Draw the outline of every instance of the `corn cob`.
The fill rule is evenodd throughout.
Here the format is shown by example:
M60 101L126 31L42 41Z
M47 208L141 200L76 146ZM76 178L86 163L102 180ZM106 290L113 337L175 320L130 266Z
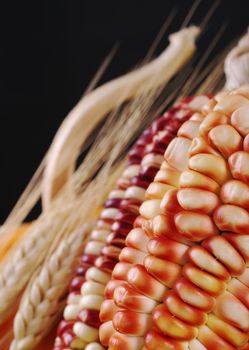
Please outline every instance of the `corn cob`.
M165 154L166 164L175 167L179 173L179 189L171 189L166 192L160 204L161 213L155 217L148 202L142 205L140 212L148 221L141 221L145 232L150 238L147 245L149 254L144 260L143 265L136 265L128 273L129 286L126 292L120 287L115 290L114 299L116 304L123 309L113 315L113 324L118 332L113 334L109 343L110 349L140 349L145 338L145 348L150 350L161 349L248 349L249 315L248 262L249 254L248 239L249 235L248 194L249 171L248 138L249 86L245 86L230 93L219 93L202 111L207 115L200 125L198 135L191 144L178 138L171 143ZM159 304L151 310L143 308L136 309L137 304L133 302L127 308L127 299L132 292L139 293ZM187 154L186 150L189 145L189 160L183 166L183 161L179 162L179 147L184 147L181 152ZM129 327L132 318L135 322L135 327ZM162 167L155 180L161 176ZM148 323L148 319L152 310L152 315ZM148 189L147 196L151 196Z
M180 188L176 194L179 207L177 211L171 211L176 230L184 237L193 242L201 243L201 247L195 243L187 252L187 264L183 267L181 278L177 279L161 305L153 313L154 322L165 336L177 340L188 341L191 349L191 343L194 339L208 349L233 349L248 346L249 330L249 307L248 270L248 249L249 225L248 204L244 201L248 194L248 154L242 144L248 133L248 127L247 114L249 110L249 102L247 98L248 86L229 93L218 94L215 99L213 108L201 124L198 137L194 141L190 149L188 165L189 169L212 179L217 185L217 194L211 193L211 189L207 187L201 191L194 182L186 186L185 180L189 171L183 172L180 179ZM189 306L194 308L192 312L194 317L201 312L204 318L197 324L191 314L187 315ZM171 319L174 314L175 329L166 330L167 324ZM181 310L174 310L172 299L181 303ZM205 201L201 199L202 191L207 192L205 200L209 199L209 209ZM206 153L199 147L200 143L207 144Z
M162 117L152 124L151 128L148 129L136 143L134 148L130 151L129 155L128 166L124 174L126 176L118 181L118 186L119 190L125 190L124 200L118 201L119 209L116 214L114 222L104 222L111 225L112 232L106 235L107 242L106 246L101 245L101 249L94 255L101 254L97 259L93 258L90 262L94 262L94 267L90 268L91 274L85 272L87 268L84 263L83 271L80 281L88 280L81 285L73 280L72 284L78 287L73 287L68 299L69 303L64 312L64 316L65 320L60 324L58 331L59 338L56 341L56 348L63 348L63 346L79 347L85 345L79 340L87 337L88 332L98 328L100 323L98 312L102 298L104 285L117 261L120 252L125 243L125 237L132 227L133 222L138 213L138 208L144 197L144 193L159 167L162 160L162 155L168 143L174 136L179 126L190 116L190 112L185 105L174 107ZM82 258L84 262L88 259L88 247L96 246L96 242L90 241L85 248L85 252ZM68 322L77 315L70 315L70 309L77 310L81 309L77 317L77 322ZM99 338L96 330L92 335L91 341L95 341ZM103 276L103 273L106 278L97 281L99 275ZM107 206L117 201L112 200L107 201ZM96 238L96 230L92 234L92 239ZM141 167L138 164L143 156ZM78 294L80 289L83 297ZM76 304L80 298L80 305ZM82 265L78 270L82 271ZM103 223L103 216L100 222ZM72 306L70 300L74 303ZM110 228L105 226L106 229Z

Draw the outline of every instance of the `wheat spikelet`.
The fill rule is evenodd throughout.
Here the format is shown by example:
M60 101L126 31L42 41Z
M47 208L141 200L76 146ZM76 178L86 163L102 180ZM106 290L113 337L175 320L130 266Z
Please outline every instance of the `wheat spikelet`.
M1 302L0 307L0 323L5 319L9 312L11 306L25 285L30 276L30 265L35 269L44 258L42 251L46 252L52 239L53 226L55 225L56 218L53 220L44 220L42 226L37 223L29 230L28 239L23 240L17 249L8 256L1 267L0 280L0 298Z
M15 339L12 343L11 350L17 349L19 350L34 347L47 332L50 325L58 315L58 311L63 304L63 296L71 279L71 275L77 261L78 256L81 251L86 228L83 228L72 233L61 242L55 252L49 257L44 265L36 274L30 283L22 299L20 307L16 315L14 323L14 329Z

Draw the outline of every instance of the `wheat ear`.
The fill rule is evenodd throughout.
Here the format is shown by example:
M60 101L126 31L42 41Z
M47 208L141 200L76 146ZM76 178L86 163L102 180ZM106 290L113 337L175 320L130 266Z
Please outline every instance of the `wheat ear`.
M7 259L12 263L3 262L0 271L0 323L4 321L10 310L16 298L20 293L30 277L30 266L35 269L43 259L46 252L53 237L53 227L57 219L49 217L53 220L46 220L41 227L38 222L31 227L28 234L28 239L23 240L18 247L12 253ZM45 254L41 254L42 251Z
M64 303L64 295L72 276L73 271L79 255L82 250L83 246L84 237L86 233L86 228L75 231L68 236L60 243L55 251L47 260L43 266L34 277L24 295L14 321L14 339L10 348L12 350L25 350L30 349L37 345L50 328L50 326L58 316L58 311Z

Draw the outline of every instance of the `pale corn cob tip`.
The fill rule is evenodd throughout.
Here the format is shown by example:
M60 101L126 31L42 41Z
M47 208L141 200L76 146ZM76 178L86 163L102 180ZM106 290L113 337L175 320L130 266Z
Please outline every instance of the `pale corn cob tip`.
M101 338L108 339L109 350L138 350L142 348L150 350L162 349L215 350L222 349L227 350L248 349L249 327L249 216L249 84L236 90L217 94L202 110L202 116L197 117L199 125L188 121L179 129L177 138L172 141L165 152L165 159L153 182L146 192L147 199L140 208L140 213L145 219L137 221L139 227L130 232L126 241L129 249L144 236L144 243L135 247L145 256L143 260L130 266L121 284L117 286L113 294L113 322L107 322L102 325L100 331ZM161 192L153 192L159 182L165 186ZM101 307L105 312L105 302ZM172 181L171 173L175 174Z
M231 50L227 56L224 63L224 69L226 77L226 89L231 90L240 87L240 86L248 83L249 69L249 27L246 33L239 41L236 47Z
M185 99L156 121L149 129L144 132L128 155L128 163L123 175L117 184L117 189L112 191L97 222L96 229L92 232L90 240L87 244L81 259L82 263L77 270L77 276L73 279L67 305L64 311L64 318L58 329L58 335L54 349L75 348L83 348L90 345L99 340L98 329L100 324L99 315L100 306L103 300L104 288L111 276L112 271L117 261L122 248L125 244L125 237L132 228L133 223L138 214L138 209L144 198L145 190L153 179L163 159L163 154L167 145L174 136L180 125L191 116L189 104L193 99ZM132 258L128 251L127 259Z

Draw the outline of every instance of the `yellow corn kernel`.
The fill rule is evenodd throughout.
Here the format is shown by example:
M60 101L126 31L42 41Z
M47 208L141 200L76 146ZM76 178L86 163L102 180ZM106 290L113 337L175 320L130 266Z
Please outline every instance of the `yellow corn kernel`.
M164 156L167 162L173 167L179 171L183 171L187 169L188 165L188 153L191 142L189 139L182 137L177 137L171 141L167 148Z
M197 121L199 122L203 121L204 117L205 118L204 114L203 114L199 112L195 112L190 118L189 120Z
M184 123L183 124L179 129L177 133L177 134L179 137L183 137L191 140L195 137L197 136L199 130L200 122L200 121L193 120L189 120Z
M248 153L244 151L240 151L232 154L229 158L229 164L231 172L234 178L243 181L247 184L249 185L249 153Z
M164 184L157 182L152 182L149 186L146 192L146 199L162 199L165 193L171 189L175 188L174 187L170 185Z
M161 166L161 168L157 173L154 179L155 182L165 183L166 184L177 187L179 186L179 182L180 174L181 174L178 170L174 169L163 169Z
M249 133L249 120L248 116L249 110L249 105L246 105L246 106L239 108L233 112L232 116L231 117L231 123L238 132L244 137Z
M177 196L177 189L173 188L166 193L163 198L160 205L161 213L164 214L170 213L173 214L183 210L179 204Z
M208 140L208 134L210 130L214 127L218 125L224 124L228 124L229 120L229 118L225 115L219 112L212 112L208 114L201 124L199 130L199 135L205 139L206 140Z
M148 236L145 233L141 228L135 228L131 230L127 236L125 242L126 246L134 248L144 252L147 252L147 244L149 240Z
M249 287L249 267L247 267L243 273L238 277L238 280L242 282L245 286Z
M180 205L184 210L195 211L197 211L206 214L211 214L219 204L220 203L219 199L217 195L209 191L205 191L200 189L190 188L189 189L183 188L184 189L179 189L177 193L177 198Z
M233 153L242 149L243 141L239 133L232 126L228 125L220 125L215 127L209 132L208 137L211 144L216 147L221 154L226 158L227 158Z
M237 278L232 278L229 282L227 286L227 291L231 292L235 297L237 297L249 310L249 288Z
M246 209L249 209L249 186L243 182L238 180L231 180L227 182L221 187L220 197L223 203L236 205Z
M183 211L177 214L176 214L174 218L176 227L179 234L193 242L198 242L203 240L210 236L218 234L218 231L214 224L212 220L208 215L194 212L187 211Z
M111 339L112 335L116 332L113 326L112 320L109 321L104 323L100 326L99 331L99 335L100 341L103 346L108 347L110 339Z
M193 187L194 188L198 188L212 192L217 193L215 194L219 193L220 188L218 183L213 180L209 177L205 175L201 174L196 171L191 170L187 170L182 173L180 177L180 187L183 188L189 188Z
M240 234L249 234L249 216L248 211L240 207L233 205L227 204L219 206L215 211L214 214L214 220L218 228L223 231L229 231L234 232Z
M167 237L178 242L184 243L188 245L192 245L192 242L188 239L185 238L181 233L177 232L173 219L175 218L173 216L165 215L160 214L162 215L158 215L152 220L152 224L154 235L156 236L163 237Z
M197 171L209 177L215 181L219 184L223 184L224 182L229 180L231 177L231 175L228 167L226 161L222 158L218 156L210 154L206 154L202 153L204 154L198 154L194 156L191 157L188 164L190 169L196 171Z
M160 213L160 200L158 199L153 199L145 201L141 204L141 205L139 209L140 215L147 219L150 219L154 217L158 214Z
M215 315L216 315L229 324L240 329L245 332L249 332L249 311L247 307L237 298L229 292L225 292L217 297L215 305L213 311Z
M81 322L76 322L74 325L73 330L77 337L78 337L84 341L87 342L97 341L98 339L98 329L92 327L85 324Z
M189 149L189 156L193 156L200 153L204 153L213 154L218 156L220 155L218 151L217 151L208 144L209 143L205 141L205 139L199 136L194 138Z
M202 108L202 113L206 116L212 112L215 105L216 105L217 101L214 99L210 99Z
M120 261L129 263L134 264L138 264L138 263L142 264L144 259L146 255L146 253L142 252L139 250L134 248L128 247L124 247L121 251L119 258Z
M208 350L198 339L194 339L190 341L189 344L189 350Z
M230 115L237 109L244 106L249 104L249 103L248 99L242 96L238 95L227 95L223 97L222 97L215 106L214 109L214 111L218 111L225 114L229 116Z
M117 279L126 280L126 276L132 265L132 264L124 262L120 262L116 264L112 273L112 278Z

